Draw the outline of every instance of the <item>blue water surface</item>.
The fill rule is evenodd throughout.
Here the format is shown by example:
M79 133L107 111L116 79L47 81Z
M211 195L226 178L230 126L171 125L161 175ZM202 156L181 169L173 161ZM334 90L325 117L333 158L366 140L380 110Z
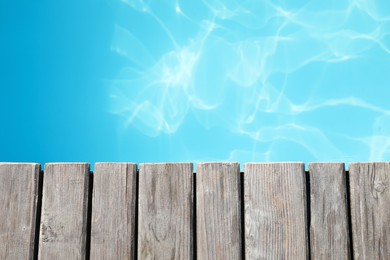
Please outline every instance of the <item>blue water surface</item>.
M171 0L98 0L20 1L2 0L0 4L0 161L33 161L41 163L57 161L129 161L134 162L197 161L300 161L307 162L330 161L390 161L390 2L385 0L290 1L224 0L177 1Z

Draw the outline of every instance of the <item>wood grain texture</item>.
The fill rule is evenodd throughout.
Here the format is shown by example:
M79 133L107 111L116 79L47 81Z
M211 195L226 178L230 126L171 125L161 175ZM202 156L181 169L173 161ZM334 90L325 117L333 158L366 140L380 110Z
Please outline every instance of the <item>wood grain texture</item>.
M347 211L346 188L346 180L344 164L340 163L309 163L310 183L310 202L311 206L310 229L310 242L311 257L314 259L350 259L349 241L348 220Z
M39 244L39 259L85 259L86 253L86 238L87 216L88 199L89 177L89 164L84 163L72 164L62 164L46 164L44 172L42 207L40 231Z
M242 250L241 231L241 203L240 170L238 163L202 163L197 165L196 184L196 194L197 252L198 259L240 259Z
M193 259L193 186L192 181L193 165L189 163L179 164L171 164L141 164L139 176L139 195L138 238L138 259Z
M33 259L34 255L34 247L36 227L36 223L37 209L40 165L36 164L0 163L0 259Z
M308 259L308 254L307 242L306 198L305 173L303 163L253 163L245 165L244 181L245 221L245 249L246 259Z
M390 163L351 163L349 167L350 179L350 190L351 210L352 224L353 246L353 255L354 259L368 259L372 260L379 259L390 259L390 167Z
M136 179L136 165L127 163L96 163L94 169L94 178L92 204L91 239L91 246L90 259L134 259L135 217Z

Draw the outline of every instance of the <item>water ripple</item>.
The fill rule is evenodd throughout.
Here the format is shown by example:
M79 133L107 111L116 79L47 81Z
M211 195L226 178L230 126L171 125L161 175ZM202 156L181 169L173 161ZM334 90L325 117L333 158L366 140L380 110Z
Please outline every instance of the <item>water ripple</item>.
M206 0L193 2L169 1L122 0L122 8L128 8L145 22L130 26L136 22L132 16L118 18L111 44L111 50L126 59L126 64L110 84L111 111L123 118L121 128L138 128L140 138L181 135L182 150L191 151L189 139L204 140L204 132L216 127L229 136L228 142L234 143L233 148L227 145L224 153L212 149L199 153L187 154L188 158L177 157L177 160L196 160L201 157L244 161L253 160L283 160L295 159L295 151L302 155L302 160L389 160L390 150L389 106L385 97L389 95L390 27L390 5L385 1L352 0L317 3L302 1L262 1ZM186 129L189 119L196 120L198 132L179 133L181 129Z

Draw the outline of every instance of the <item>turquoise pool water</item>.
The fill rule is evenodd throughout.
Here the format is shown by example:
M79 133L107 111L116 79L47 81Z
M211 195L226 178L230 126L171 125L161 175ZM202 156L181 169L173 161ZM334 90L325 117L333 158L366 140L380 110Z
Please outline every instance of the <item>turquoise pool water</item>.
M0 32L4 39L0 44L0 81L2 92L0 99L1 116L0 161L35 161L43 163L50 161L118 161L149 162L172 161L308 161L385 161L390 159L390 2L361 0L337 1L178 1L89 0L30 3L6 1L0 4Z

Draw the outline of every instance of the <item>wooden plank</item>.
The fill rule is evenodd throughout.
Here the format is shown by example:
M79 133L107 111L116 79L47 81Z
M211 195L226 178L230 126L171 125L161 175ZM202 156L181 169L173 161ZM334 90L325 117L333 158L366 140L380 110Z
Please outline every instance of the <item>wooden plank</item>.
M0 259L33 259L35 253L34 248L36 227L37 208L39 189L40 164L31 163L0 163Z
M346 178L344 168L344 164L340 163L309 163L310 183L310 203L311 207L310 228L310 242L311 257L314 259L350 259L349 241L348 220L347 211L346 188Z
M390 259L390 167L390 163L351 163L349 167L350 179L350 192L352 225L353 245L353 255L354 259Z
M141 164L139 178L139 190L138 243L138 259L193 259L193 186L192 181L193 165L189 163L177 164L168 164Z
M89 164L83 163L66 164L58 163L45 164L43 188L42 208L39 243L39 259L85 259L86 253L86 239L87 217L88 200L89 178Z
M244 181L245 221L245 249L246 259L308 259L308 254L307 242L306 197L305 174L303 163L251 163L245 165Z
M91 246L90 259L134 259L135 217L136 179L136 165L128 163L96 163L94 170L94 175L92 205L91 238Z
M241 194L240 169L238 163L202 163L197 165L196 186L196 195L197 251L197 257L200 259L240 259L242 251L241 230Z

